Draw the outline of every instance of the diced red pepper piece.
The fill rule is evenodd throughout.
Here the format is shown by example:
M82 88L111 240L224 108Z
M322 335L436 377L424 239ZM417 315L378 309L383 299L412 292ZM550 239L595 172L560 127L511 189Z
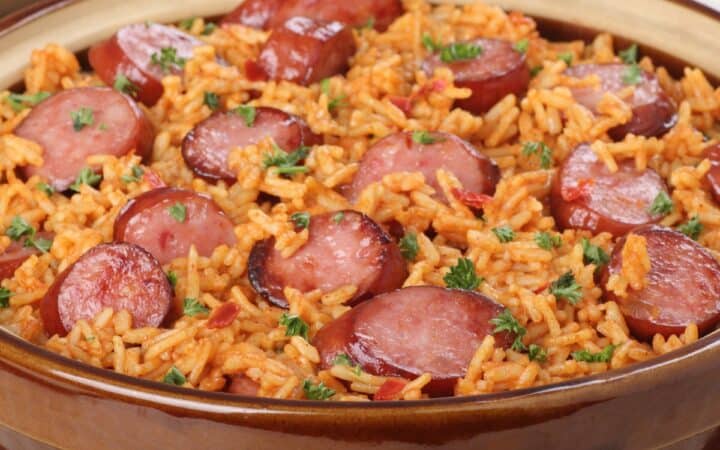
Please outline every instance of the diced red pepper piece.
M403 388L407 385L407 381L403 379L397 378L390 378L385 381L374 395L373 399L374 401L393 400L399 400L399 395Z
M452 188L451 192L456 199L465 205L469 207L477 209L481 209L488 203L492 201L493 197L485 194L477 193L457 188Z
M240 307L238 304L231 302L227 302L222 305L213 311L207 323L207 328L214 329L224 328L230 325L237 317L240 311Z

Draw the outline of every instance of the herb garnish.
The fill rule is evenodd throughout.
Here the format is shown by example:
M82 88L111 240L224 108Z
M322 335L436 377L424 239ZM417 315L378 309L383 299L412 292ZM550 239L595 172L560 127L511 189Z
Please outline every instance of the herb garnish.
M508 332L515 335L515 339L511 347L511 349L519 352L528 349L522 341L522 339L527 331L525 327L521 326L517 320L510 311L509 309L506 309L496 317L490 320L491 324L495 325L495 329L493 331L493 335L502 332Z
M534 239L535 243L541 248L545 250L550 250L553 248L559 248L562 244L562 240L561 236L557 235L553 235L548 232L543 231L535 233Z
M309 325L301 318L295 314L283 313L279 320L279 325L286 327L285 336L299 336L307 341L308 339Z
M582 350L576 351L571 353L572 358L577 361L584 362L592 363L599 362L609 362L612 358L616 345L608 345L601 351L597 353L592 353L587 350Z
M299 161L305 159L309 153L309 148L304 146L300 147L293 152L287 153L273 143L274 153L265 154L263 162L263 166L266 170L271 167L276 167L277 173L283 175L289 175L299 173L306 173L309 169L303 165L298 165Z
M527 52L529 45L529 39L525 38L513 44L513 49L519 52L520 53L524 54Z
M255 107L248 105L240 105L233 110L234 113L244 118L246 126L251 127L253 126L255 121L257 112Z
M622 75L622 82L626 85L634 85L639 84L642 80L642 69L636 64L631 64L626 67Z
M700 221L699 217L696 213L689 221L681 225L676 229L692 239L697 241L700 235L703 230L703 225Z
M444 47L440 53L440 58L444 63L449 63L457 61L473 59L481 55L483 50L481 46L470 43L454 43Z
M399 244L400 250L403 258L409 261L413 261L416 257L419 250L419 246L416 234L412 232L409 232L400 239Z
M484 278L477 275L473 262L467 258L459 258L455 266L451 267L443 279L447 287L450 288L472 290L476 289L484 280Z
M167 279L169 283L173 289L175 288L178 280L177 275L174 271L168 271L166 274Z
M527 142L523 144L522 153L523 156L528 157L534 154L539 154L540 161L540 165L542 169L549 169L552 163L552 149L548 145L543 142L533 142Z
M183 314L192 317L199 314L205 314L209 312L209 309L195 298L186 297L183 301Z
M325 78L320 82L321 92L328 97L328 104L327 109L331 112L341 106L344 106L345 95L341 95L337 97L331 98L330 95L330 78Z
M423 145L428 145L433 144L439 142L444 142L445 138L433 136L430 132L424 131L412 131L412 140L416 143Z
M210 91L204 91L204 97L203 102L210 110L215 111L220 107L219 101L220 101L218 94Z
M638 48L637 44L633 44L625 49L619 52L618 55L622 61L626 64L637 64Z
M360 365L354 363L346 353L340 353L335 357L333 361L333 365L340 365L347 366L351 367L356 375L361 375L362 369Z
M131 175L125 175L121 176L121 180L125 183L139 182L144 174L144 169L138 165L134 165L131 169Z
M510 242L514 239L516 235L514 231L509 226L505 225L505 226L493 228L491 230L496 236L501 243L505 243Z
M181 223L185 222L187 214L187 209L184 204L180 202L177 202L168 208L169 213L176 221Z
M10 290L4 287L0 287L0 308L8 308L10 305L9 299L13 294Z
M582 288L577 284L572 271L568 271L550 284L550 293L554 295L558 299L563 299L575 306L582 298Z
M566 65L566 66L570 67L572 63L573 59L573 53L571 52L564 52L557 55L559 60L565 61Z
M47 195L48 196L50 196L55 193L55 189L47 183L43 182L41 182L36 185L37 189L41 191Z
M581 243L583 250L583 256L584 264L593 264L598 268L608 263L609 261L609 256L601 247L591 244L587 238L582 238Z
M672 211L674 206L672 201L668 194L662 189L657 195L653 201L648 211L651 215L667 215Z
M314 400L326 400L337 393L332 389L328 387L322 382L316 385L311 382L313 381L306 379L303 383L303 390L307 399Z
M534 344L530 344L528 347L528 356L531 361L545 362L547 359L547 351L538 345Z
M80 187L84 184L93 187L97 185L102 179L101 175L95 173L92 169L88 167L84 167L79 173L75 181L69 187L69 189L76 192L80 192Z
M122 73L118 73L115 78L113 86L115 90L131 96L133 97L137 96L139 88L130 80Z
M185 66L187 59L177 56L177 50L173 47L165 47L160 50L160 54L156 52L151 55L151 63L159 66L164 73L168 73L174 66L179 69L183 68Z
M310 214L307 212L297 212L292 214L290 218L297 228L304 229L309 227L311 218Z
M7 102L15 112L19 112L25 109L29 106L35 106L47 98L51 95L50 93L41 91L34 94L17 94L13 93L8 95L9 96L5 98Z
M81 131L85 126L92 125L94 122L94 114L92 109L85 107L79 109L70 113L73 126L73 129L77 132Z
M178 368L173 365L163 379L164 383L173 385L178 386L183 386L186 382L186 378Z

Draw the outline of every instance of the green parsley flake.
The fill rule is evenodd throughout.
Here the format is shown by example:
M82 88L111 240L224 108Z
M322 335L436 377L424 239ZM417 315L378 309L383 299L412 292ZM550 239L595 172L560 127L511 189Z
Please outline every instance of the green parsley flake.
M305 159L309 153L309 148L302 146L293 152L287 153L273 143L274 149L274 153L270 154L265 154L263 161L263 165L265 169L272 167L276 167L277 173L283 175L289 175L299 173L306 173L309 169L303 165L298 165L299 161Z
M637 63L638 49L637 43L632 45L625 49L619 52L618 55L622 61L626 64L632 65Z
M187 209L184 204L180 202L176 202L176 203L168 208L169 213L176 221L181 223L185 222L187 214Z
M423 145L428 145L433 144L438 142L442 142L445 140L443 137L433 136L430 132L424 131L412 131L412 140L416 143Z
M50 96L51 94L47 92L38 92L34 94L10 94L6 97L6 101L11 107L15 112L19 112L25 109L30 106L35 106Z
M703 224L701 223L698 215L694 215L689 221L681 225L676 229L692 239L697 241L700 235L703 230Z
M85 107L83 107L78 110L70 112L73 128L77 132L81 131L85 126L93 125L94 121L94 114L92 109Z
M540 161L540 165L542 169L549 169L552 164L552 149L548 145L543 142L527 142L523 145L522 152L522 156L529 157L534 154L539 154Z
M327 96L328 100L328 104L327 109L331 112L338 108L345 105L344 100L346 97L344 94L333 98L331 98L330 87L330 78L325 78L320 82L321 92Z
M311 382L313 381L306 379L303 383L303 390L307 399L314 400L326 400L333 396L336 393L333 389L329 388L322 382L316 385Z
M491 324L495 325L495 329L493 330L493 334L504 332L508 332L515 335L514 341L510 349L520 352L528 349L522 341L522 339L527 331L525 327L521 326L517 320L510 311L509 309L506 309L496 317L490 320Z
M550 284L550 293L554 295L558 299L563 299L574 305L575 305L582 300L582 288L578 285L572 272L568 271Z
M459 258L455 266L451 267L448 273L444 276L443 280L448 288L471 290L475 289L485 280L477 275L473 262L467 258Z
M622 75L622 82L626 85L635 85L640 83L643 78L642 73L642 69L636 64L631 64L626 67Z
M173 289L176 287L177 283L178 280L177 275L174 271L168 271L166 275L167 279L169 283Z
M193 317L199 314L207 314L210 310L195 298L186 297L183 301L183 313L188 316Z
M69 187L69 189L75 192L80 192L81 188L83 184L93 187L98 185L102 179L102 175L95 173L90 167L84 167L80 172L77 177L75 181Z
M160 53L156 52L151 55L151 63L160 66L163 73L168 73L174 66L178 69L182 69L186 63L186 59L178 56L176 48L170 47L165 47L160 50Z
M27 237L24 242L23 246L27 248L35 248L43 253L47 253L50 249L53 241L48 239L42 238L35 238L33 233L33 236Z
M180 370L177 367L173 366L168 372L163 379L164 383L177 386L183 386L186 382L186 378Z
M609 262L609 257L607 253L600 247L592 244L587 238L582 238L581 243L583 250L583 256L584 264L593 264L598 268L605 265Z
M131 169L131 175L125 175L121 176L121 180L125 183L139 182L144 174L144 169L138 165L134 165Z
M449 63L457 61L474 59L475 58L482 54L483 50L481 46L470 43L453 43L443 48L440 53L440 58L444 63Z
M567 64L565 65L569 67L572 65L573 57L573 53L571 52L564 52L559 54L558 55L558 59L563 61Z
M339 365L351 367L356 375L359 376L362 374L362 369L359 365L354 363L348 355L344 353L340 353L335 357L333 361L333 365Z
M296 227L300 229L305 229L309 227L311 218L310 214L307 212L297 212L292 214L290 218Z
M210 91L204 91L204 103L210 110L215 111L220 108L220 100L219 95L215 93Z
M424 33L422 37L422 43L426 50L432 53L442 50L443 46L440 44L434 41L432 37L428 33Z
M612 358L616 345L608 345L601 351L597 353L592 353L587 350L582 350L576 351L571 353L572 358L577 361L582 362L594 363L601 362L610 362Z
M123 74L118 73L115 78L113 86L115 90L131 96L133 97L137 96L139 89L137 85L136 85Z
M48 196L50 196L54 194L55 193L55 189L47 183L43 182L39 182L41 183L37 183L36 188L44 193Z
M339 224L344 220L345 216L345 215L344 211L339 211L333 215L332 219L335 224Z
M308 339L309 325L301 318L295 314L283 313L279 320L279 325L286 327L285 336L299 336L307 341Z
M543 66L541 65L537 65L539 66L535 66L530 69L530 74L533 78L539 74L543 69Z
M197 18L195 17L191 17L183 20L179 23L179 27L187 31L190 31L194 23Z
M6 235L14 241L18 241L21 237L26 236L34 236L35 230L25 219L20 216L15 216L12 220L10 225L6 231Z
M657 195L653 201L648 211L651 215L667 215L672 211L674 206L672 201L668 194L662 189Z
M9 299L13 294L10 290L4 287L0 287L0 308L8 308L10 305Z
M217 25L215 23L209 22L210 23L206 23L201 33L202 35L206 36L211 34L217 29Z
M509 226L505 225L505 226L493 228L491 230L496 236L501 243L505 243L510 242L514 240L516 235L514 231Z
M253 126L255 121L257 112L255 107L247 105L241 105L234 109L233 112L238 115L242 117L245 121L246 126L251 127Z
M547 353L545 349L538 345L534 344L530 344L528 347L528 356L531 361L537 361L541 363L547 361Z
M402 237L399 242L399 245L402 256L408 261L413 261L416 257L419 250L419 247L416 234L411 232L409 232Z
M544 232L537 232L534 237L535 243L541 248L545 250L550 250L553 248L559 248L562 244L562 240L561 236L557 235L553 235L547 232L543 231Z
M529 45L529 39L525 38L513 44L513 49L519 52L520 53L524 54L527 52Z

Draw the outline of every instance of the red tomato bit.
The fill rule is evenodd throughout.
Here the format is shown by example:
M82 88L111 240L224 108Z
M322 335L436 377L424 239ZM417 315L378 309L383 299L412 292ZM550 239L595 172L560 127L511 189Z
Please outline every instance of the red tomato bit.
M222 305L213 311L207 323L207 328L214 329L224 328L230 325L237 317L240 311L240 307L238 304L231 302L227 302Z

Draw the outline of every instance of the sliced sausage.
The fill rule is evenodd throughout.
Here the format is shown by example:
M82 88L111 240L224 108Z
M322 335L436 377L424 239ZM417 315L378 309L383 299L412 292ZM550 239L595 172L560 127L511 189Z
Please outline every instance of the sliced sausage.
M148 251L164 265L176 258L187 256L191 245L195 245L200 256L210 256L215 248L224 244L232 247L236 241L232 223L210 197L191 191L168 187L150 190L129 201L120 212L114 224L114 240L133 243Z
M356 307L320 329L312 342L321 355L321 365L325 368L331 367L337 354L344 353L370 374L411 379L430 372L432 379L431 383L426 386L425 391L432 396L450 396L458 379L465 375L468 365L485 336L493 334L494 325L489 322L504 311L504 307L485 296L474 291L456 290L432 286L416 286L402 289L380 295ZM497 347L510 347L513 337L505 332L495 335Z
M714 328L720 320L720 265L706 249L685 235L674 230L656 225L648 225L633 230L631 233L645 237L651 267L646 276L647 284L642 290L628 289L627 297L619 297L609 290L605 290L605 298L618 304L633 335L638 339L649 340L657 333L667 337L671 334L681 334L687 325L696 324L701 334L708 332ZM610 275L618 274L622 267L622 251L625 241L625 236L615 245L609 264L604 270L602 285L604 289Z
M251 379L241 374L232 377L227 389L228 392L233 394L254 397L258 396L260 385Z
M354 54L356 49L355 39L350 28L339 22L315 21L306 17L293 17L274 30L262 49L257 62L270 79L290 81L302 85L308 85L344 71L348 68L349 60Z
M267 24L272 28L282 25L286 20L296 16L303 16L322 21L335 21L344 23L352 27L361 27L370 24L378 31L385 31L392 22L403 13L403 8L400 0L365 0L343 1L311 0L286 0Z
M482 50L479 55L471 59L463 59L451 62L444 62L441 57L442 53L437 53L430 56L424 61L422 68L430 77L438 67L448 67L453 73L456 86L470 89L472 93L471 97L456 101L456 106L476 114L483 114L508 94L514 94L520 97L527 89L530 78L530 72L526 62L526 55L514 49L511 42L499 39L479 39L461 43L479 46Z
M720 203L720 144L714 144L705 150L705 157L709 159L711 165L710 169L706 175L706 178L710 185L710 192L717 203Z
M398 247L379 225L363 214L351 210L311 216L308 242L288 258L283 258L280 251L276 250L274 238L257 243L250 254L248 268L250 282L256 291L271 302L281 307L287 307L288 303L283 293L283 287L292 287L304 292L319 289L326 293L347 285L356 285L357 291L348 304L353 304L377 294L400 287L407 276L406 264Z
M442 198L442 192L436 178L436 171L442 168L454 174L462 184L465 190L482 194L492 195L500 178L499 167L489 158L477 151L471 144L452 134L440 132L427 133L425 137L435 142L428 144L422 144L415 141L411 132L399 132L390 135L372 145L363 156L358 170L351 184L345 193L351 201L356 201L362 190L372 183L381 181L385 175L398 172L421 172L425 177L426 183L436 190L436 198Z
M658 222L663 216L651 214L649 210L653 202L660 192L668 192L665 183L658 173L649 168L641 172L636 171L634 160L623 160L618 162L618 172L611 173L604 162L600 161L588 144L580 144L564 161L554 181L550 196L552 212L560 229L586 229L595 233L608 232L616 236L621 236L636 226Z
M172 297L172 289L158 261L149 253L138 246L126 243L111 243L99 245L89 250L57 277L40 303L40 313L46 332L51 336L55 334L65 336L79 319L91 320L105 308L111 308L117 312L126 310L132 315L134 327L158 327L169 310Z
M221 19L221 25L228 24L238 24L248 27L262 29L266 27L270 19L277 16L277 10L288 0L246 0Z
M27 247L24 245L25 239L20 239L22 240L12 242L0 256L0 280L14 277L14 272L21 266L23 262L33 255L37 255L41 254L41 251L34 247ZM54 238L54 234L49 232L38 232L35 236L36 239L46 239L51 240Z
M611 129L607 132L613 140L620 141L628 134L640 135L650 137L663 135L673 127L677 119L676 108L670 97L662 90L657 79L654 74L641 70L640 77L640 82L634 85L634 94L628 102L632 110L632 117L629 122ZM591 87L571 88L574 99L595 113L602 98L606 92L617 93L629 86L623 80L627 75L630 66L622 64L580 64L569 68L564 72L568 76L581 79L591 75L596 75L602 80L599 88Z
M303 119L275 108L265 107L256 107L254 120L249 126L246 118L234 112L216 113L198 124L185 136L182 145L182 155L187 165L199 176L212 181L224 180L230 183L236 181L236 173L228 167L228 157L231 151L236 148L255 144L270 136L280 148L289 152L301 146L310 146L322 143L322 138L312 132Z
M137 88L137 98L143 103L149 106L154 105L163 94L162 78L168 75L178 75L182 73L184 62L193 56L193 48L203 45L202 41L173 27L152 23L146 24L134 24L123 27L110 38L91 47L88 54L89 63L102 81L112 87L118 75L125 75Z
M146 158L152 150L154 135L152 127L144 113L131 98L108 87L81 87L62 91L50 97L36 106L14 131L17 136L36 142L43 147L43 164L39 166L27 166L22 169L25 178L38 175L48 180L50 185L58 191L64 191L74 182L81 169L87 165L86 160L88 156L103 154L117 156L122 156L134 150L136 154Z

